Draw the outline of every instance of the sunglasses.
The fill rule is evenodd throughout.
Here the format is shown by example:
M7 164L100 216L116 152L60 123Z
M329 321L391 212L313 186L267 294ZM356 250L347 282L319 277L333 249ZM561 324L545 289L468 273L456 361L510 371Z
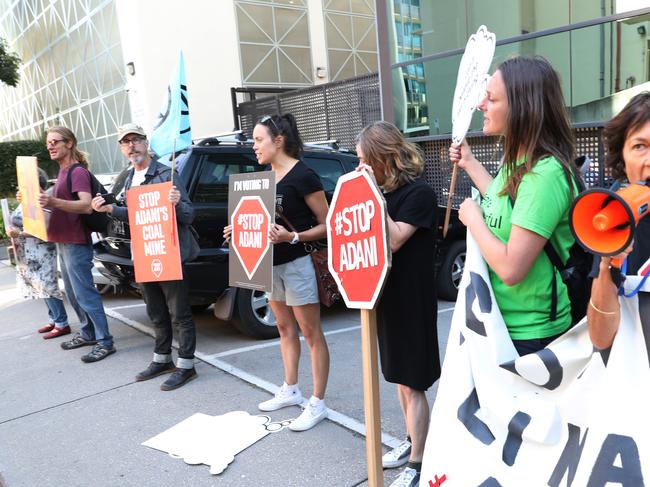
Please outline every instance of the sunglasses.
M53 139L46 142L46 146L54 146L58 144L58 143L65 142L65 139Z
M119 145L125 147L129 145L136 145L144 141L146 139L143 137L132 137L134 138L126 139L126 138L119 141Z
M279 135L281 132L278 126L274 120L273 119L271 115L265 115L260 119L259 123L264 124L266 124L267 121L270 121L273 125L278 133Z

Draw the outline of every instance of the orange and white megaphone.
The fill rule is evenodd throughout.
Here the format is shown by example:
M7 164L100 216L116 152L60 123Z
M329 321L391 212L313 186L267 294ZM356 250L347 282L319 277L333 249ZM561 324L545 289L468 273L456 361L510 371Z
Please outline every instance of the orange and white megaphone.
M577 242L588 251L603 256L614 256L625 250L631 243L633 239L637 222L650 213L650 187L643 182L631 184L615 192L610 190L597 188L588 190L580 194L575 200L570 213L570 227ZM618 261L611 264L619 266Z

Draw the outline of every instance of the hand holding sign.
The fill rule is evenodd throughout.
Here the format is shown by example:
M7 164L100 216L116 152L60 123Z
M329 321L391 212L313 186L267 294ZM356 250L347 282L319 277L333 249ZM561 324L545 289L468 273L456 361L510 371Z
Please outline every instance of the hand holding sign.
M452 143L461 144L468 130L474 111L484 95L488 78L487 74L494 54L496 39L495 35L489 31L483 24L468 40L459 68L452 109ZM457 165L454 163L442 236L446 236L449 220L457 173Z
M179 203L181 198L181 194L179 190L174 186L170 189L169 194L169 201L175 206Z
M47 234L45 216L43 210L43 204L39 204L39 201L45 193L42 193L40 189L37 166L37 159L34 157L23 157L19 156L16 160L17 177L19 188L21 207L22 205L24 229L26 232L43 240L47 241Z

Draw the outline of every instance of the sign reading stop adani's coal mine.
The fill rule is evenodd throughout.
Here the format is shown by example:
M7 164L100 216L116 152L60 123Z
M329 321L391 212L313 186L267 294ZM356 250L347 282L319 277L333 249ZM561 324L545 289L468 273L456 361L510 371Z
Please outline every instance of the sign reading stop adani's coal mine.
M166 281L183 279L176 219L174 206L169 200L169 193L172 187L172 182L157 184L145 185L131 188L126 193L131 239L131 249L134 265L136 282Z
M268 292L272 291L273 247L269 238L270 227L275 217L275 173L271 171L232 175L229 179L228 208L232 230L229 259L229 285Z

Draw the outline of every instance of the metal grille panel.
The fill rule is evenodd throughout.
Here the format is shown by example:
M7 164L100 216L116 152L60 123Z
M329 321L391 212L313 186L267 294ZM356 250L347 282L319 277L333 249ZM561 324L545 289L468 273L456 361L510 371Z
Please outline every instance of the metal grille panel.
M434 189L440 206L447 206L452 170L452 164L449 158L448 150L451 143L451 137L419 142L425 158L425 179ZM467 139L474 155L486 168L492 174L496 174L502 155L503 149L497 137L490 137L482 136L468 136ZM457 208L466 198L471 196L471 180L463 170L458 170L454 195L452 199L452 207Z
M301 135L305 141L338 140L341 148L354 149L356 136L365 125L381 119L378 76L371 74L343 81L296 90L265 98L241 103L238 106L240 125L245 134L250 137L256 121L265 115L291 113L295 116Z
M439 205L446 207L448 197L452 171L452 165L449 159L448 150L452 137L446 138L437 137L433 140L417 141L425 156L425 179L435 190ZM589 169L584 175L585 184L588 188L594 186L605 186L611 183L609 172L604 166L604 159L602 135L602 126L573 128L576 141L575 148L577 156L587 156L591 162ZM498 137L492 137L480 135L468 135L467 139L475 156L493 176L497 172L503 153L503 148ZM464 171L459 170L457 175L456 186L451 206L457 209L464 199L471 196L471 181Z

